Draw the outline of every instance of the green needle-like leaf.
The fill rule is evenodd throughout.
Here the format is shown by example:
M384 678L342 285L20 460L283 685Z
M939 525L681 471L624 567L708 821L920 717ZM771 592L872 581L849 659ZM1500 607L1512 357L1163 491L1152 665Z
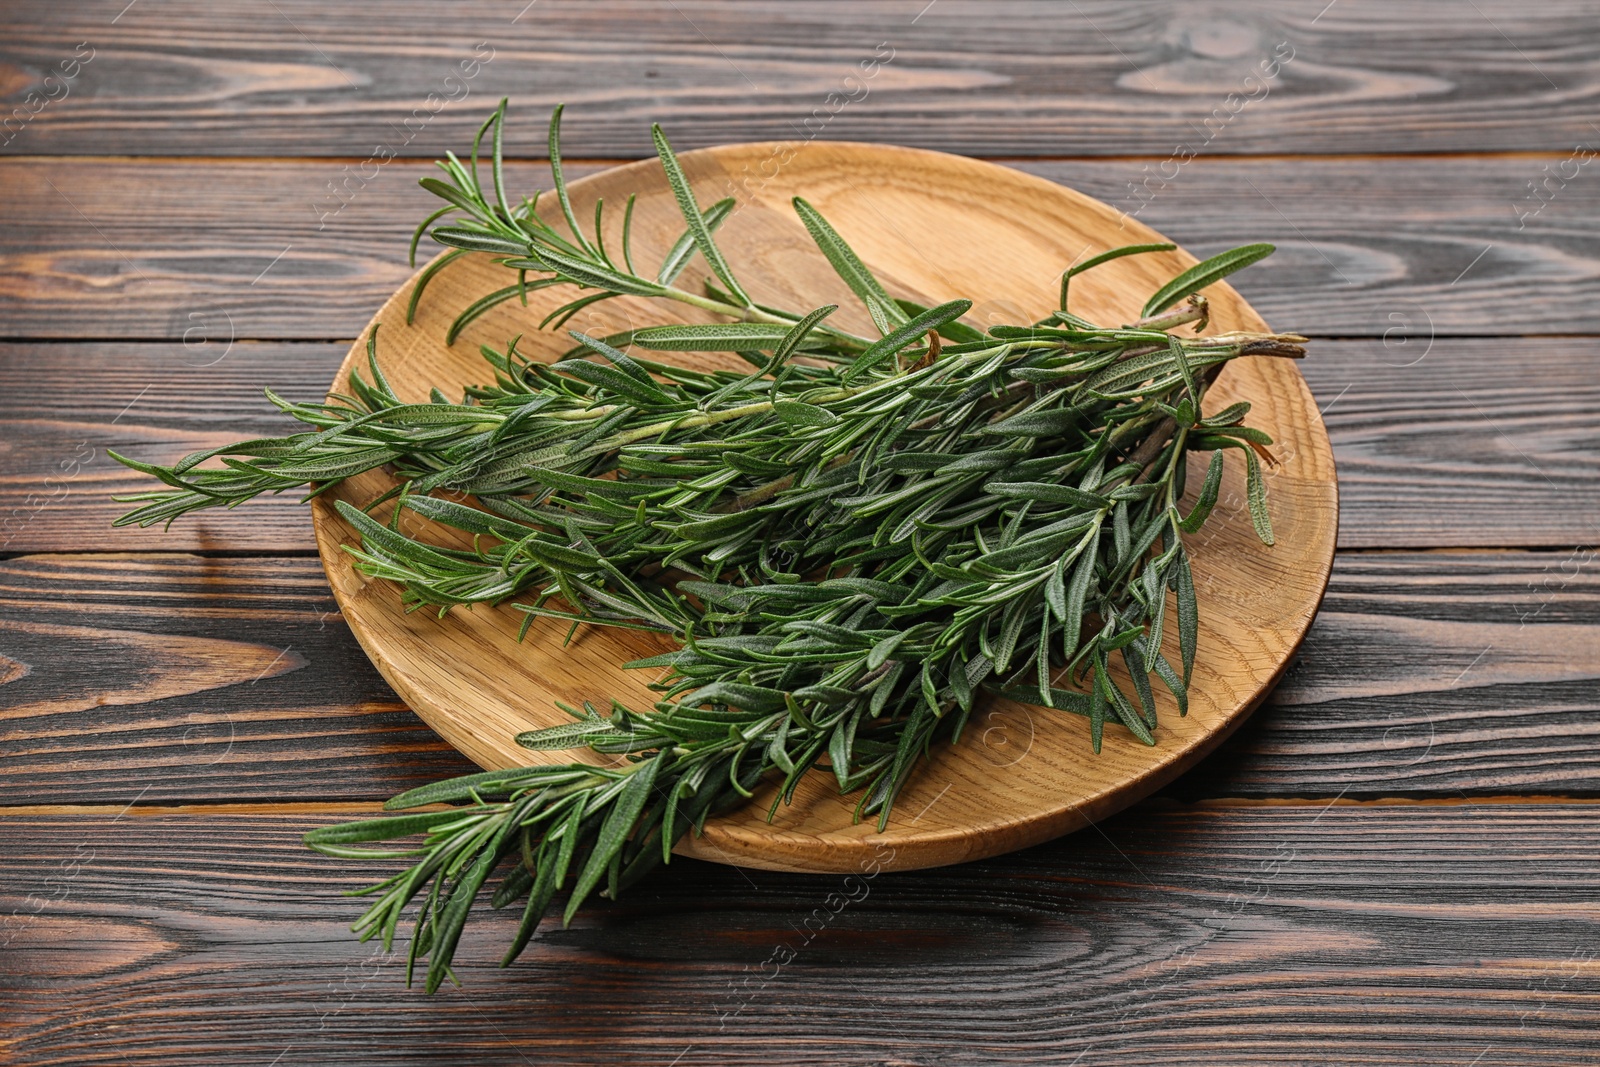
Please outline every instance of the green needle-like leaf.
M560 146L560 120L565 105L558 105L553 109L549 126L548 143L549 164L552 172L553 182L561 211L576 242L585 251L594 256L595 250L586 237L578 223L571 205L563 170Z
M651 797L653 786L661 766L669 757L664 754L644 761L629 775L600 829L597 840L575 885L563 915L563 924L569 923L583 902L599 883L612 859L620 852L634 828L635 821Z
M713 239L711 230L697 204L692 190L678 160L659 125L652 125L652 134L658 155L681 212L696 246L712 270L741 306L750 307L751 302L737 282Z
M1076 276L1110 261L1127 256L1174 250L1176 246L1169 243L1151 243L1145 244L1124 246L1107 251L1071 267L1062 274L1059 290L1059 309L1064 312L1068 309L1068 293L1070 280Z
M870 346L853 361L841 377L846 382L875 367L931 331L937 331L938 327L958 318L972 308L971 300L959 299L938 306L911 319Z
M906 314L887 293L874 275L869 271L850 247L819 212L801 197L794 197L793 205L802 222L819 248L841 278L863 302L881 333L885 334L909 321Z
M690 225L672 246L662 263L657 280L664 285L670 285L679 276L690 260L697 247L695 226ZM737 202L730 197L713 203L703 214L704 227L708 233L713 233L732 212Z
M746 351L754 349L770 349L783 341L792 328L786 324L744 323L713 323L657 326L636 330L633 335L633 342L645 348L663 351Z
M1271 254L1276 249L1272 244L1260 243L1241 246L1210 258L1188 269L1157 291L1145 305L1142 314L1147 317L1162 311L1186 297Z

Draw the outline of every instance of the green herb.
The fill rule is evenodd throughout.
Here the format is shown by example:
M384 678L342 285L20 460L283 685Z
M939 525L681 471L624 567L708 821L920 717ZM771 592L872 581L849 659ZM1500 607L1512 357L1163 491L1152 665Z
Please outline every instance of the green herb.
M713 241L730 201L701 210L659 129L655 140L687 228L653 280L635 272L625 223L619 267L599 239L579 227L560 171L557 109L550 148L564 235L535 213L532 199L510 207L500 174L504 103L479 132L469 166L449 156L445 180L423 180L447 205L423 224L440 244L496 255L519 279L466 308L450 335L487 308L542 285L571 284L596 290L562 306L548 324L593 301L627 293L683 302L737 321L651 327L603 340L574 332L575 349L548 367L522 357L515 343L483 351L490 379L458 402L402 403L382 374L372 331L367 376L352 375L352 394L311 405L271 400L311 430L190 455L169 468L117 457L168 486L138 496L118 525L169 522L187 512L302 486L320 492L359 472L389 464L402 486L362 509L337 505L361 535L355 566L401 585L408 606L436 609L509 601L534 619L666 631L680 649L630 665L665 672L653 708L566 708L574 722L518 737L531 750L578 748L627 757L618 768L576 763L486 772L396 796L386 807L455 806L315 830L306 842L329 855L412 857L415 865L366 891L378 897L356 929L390 944L404 910L422 896L410 957L427 959L427 989L443 982L473 899L499 868L494 907L526 901L507 963L518 955L559 892L566 921L597 891L612 897L669 856L683 835L777 781L774 812L806 774L823 769L883 828L904 785L933 744L956 739L989 691L1088 717L1096 751L1108 725L1153 745L1158 726L1151 676L1186 710L1199 613L1182 536L1198 529L1217 501L1223 448L1244 451L1254 526L1272 541L1257 456L1270 441L1242 423L1248 404L1201 419L1203 391L1225 362L1242 354L1301 356L1298 336L1264 334L1182 337L1171 331L1207 320L1200 288L1266 253L1251 245L1195 266L1155 294L1141 322L1103 328L1066 311L1067 280L1100 262L1165 246L1118 248L1062 275L1063 308L1042 321L979 332L959 321L971 302L956 299L931 309L891 297L838 233L804 200L794 206L824 255L866 307L881 336L865 339L830 327L828 306L804 314L754 306ZM749 370L695 371L618 349L738 352ZM472 551L427 544L398 531L401 508L473 535ZM1181 513L1187 453L1216 451L1195 507ZM702 297L671 285L696 254L721 284ZM1178 664L1161 654L1170 594L1177 614ZM492 132L492 190L479 182L477 152ZM419 848L373 849L370 843L422 834ZM1131 695L1112 678L1113 656L1132 674ZM368 513L392 501L389 521Z

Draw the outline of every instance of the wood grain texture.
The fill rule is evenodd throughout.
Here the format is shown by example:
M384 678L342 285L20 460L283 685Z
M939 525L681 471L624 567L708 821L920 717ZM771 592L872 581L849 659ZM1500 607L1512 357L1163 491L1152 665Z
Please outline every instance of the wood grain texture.
M511 93L519 142L540 153L544 107L562 99L574 108L569 154L614 158L648 153L648 122L670 119L676 134L694 145L803 136L901 143L969 154L1165 156L1184 143L1230 153L1561 150L1590 139L1600 88L1590 6L1576 0L1535 5L1486 0L1463 6L1344 0L1328 10L1326 0L1234 0L1226 5L972 0L718 4L705 0L669 3L544 0L524 13L522 4L451 4L447 15L423 0L386 4L382 20L343 5L285 0L260 10L186 2L143 3L119 15L125 0L68 5L35 1L5 5L5 107L32 119L8 128L7 152L227 155L327 155L363 158L378 144L400 155L431 155L463 145L492 101ZM69 87L44 82L80 41L93 51ZM1276 55L1291 57L1266 80L1261 65Z
M1269 270L1238 276L1239 291L1276 327L1325 336L1379 338L1392 350L1391 363L1409 363L1436 337L1598 332L1595 300L1600 209L1600 161L1570 161L1566 150L1548 157L1399 159L1391 157L1333 159L1144 161L1110 164L1017 162L1016 166L1108 202L1201 254L1212 254L1245 241L1266 240L1278 246ZM1600 128L1586 142L1600 145Z
M1326 601L1293 666L1264 709L1222 751L1169 791L1181 796L1420 796L1461 794L1600 794L1600 748L1596 716L1600 709L1600 555L1592 547L1534 553L1378 553L1339 556Z
M1600 402L1600 363L1593 340L1436 340L1414 337L1402 344L1371 341L1315 345L1304 367L1335 445L1341 492L1341 547L1574 546L1600 544L1600 423L1593 416ZM1537 348L1543 358L1528 358Z
M394 163L375 169L370 178L345 173L343 163L67 161L8 160L0 165L15 211L10 243L0 247L0 318L10 336L179 340L195 364L217 359L246 338L351 338L389 294L412 273L404 263L411 231L433 208L434 198L415 185L432 165ZM515 171L529 189L548 184L548 167L530 164Z
M469 925L455 968L464 986L429 997L403 988L404 957L356 943L344 928L363 905L334 895L394 867L317 857L297 841L316 817L141 815L8 818L0 871L0 983L7 1001L0 1051L29 1066L186 1062L570 1064L725 1064L1068 1065L1474 1063L1499 1067L1584 1063L1600 1013L1600 907L1593 899L1600 843L1593 805L1466 804L1449 806L1142 807L1068 839L994 860L914 874L803 876L728 869L680 859L615 905L588 910L570 930L547 929L509 971L494 966L517 916L486 911Z
M256 552L310 551L313 547L308 511L299 492L262 497L245 509L205 511L165 532L160 527L115 529L110 524L132 505L117 503L114 497L148 490L154 481L114 461L109 450L145 462L171 463L190 451L213 448L243 439L292 433L300 426L277 411L263 395L267 388L294 402L316 402L325 398L327 381L342 358L345 346L237 342L229 346L187 346L179 344L83 343L30 345L0 344L0 456L0 552L129 550Z
M1258 239L1280 245L1271 267L1240 274L1237 287L1270 323L1315 335L1383 338L1398 350L1447 336L1597 332L1594 283L1600 272L1600 184L1591 160L1568 182L1551 181L1542 209L1527 190L1565 157L1245 160L1200 158L1175 169L1158 161L1024 162L1018 167L1107 202L1202 255ZM8 225L0 230L0 337L162 339L184 342L195 363L216 359L233 339L350 339L410 273L404 262L410 231L438 203L415 184L433 165L399 160L373 170L342 161L317 162L0 159L0 183L9 193ZM543 164L511 164L508 182L524 192L549 185ZM770 188L786 187L781 169ZM596 169L574 165L573 177Z
M0 562L0 680L0 807L76 802L103 805L336 800L382 801L395 792L474 769L409 712L371 667L338 614L317 561L147 556L34 556ZM1325 604L1282 683L1232 739L1164 792L1185 799L1291 796L1310 798L1535 794L1600 795L1595 719L1600 710L1600 563L1591 549L1562 552L1344 554L1337 558ZM225 651L205 666L166 660L167 647ZM1031 733L1019 730L989 738L994 752L1027 749ZM230 660L236 655L261 667L287 647L286 660L258 679ZM1034 716L1032 732L1056 729L1055 720Z
M0 793L42 800L120 804L204 799L369 799L470 770L471 766L415 718L384 684L345 628L315 560L225 559L145 554L28 557L0 563Z
M1265 547L1236 507L1188 550L1197 585L1217 581L1227 592L1198 604L1203 647L1188 681L1188 715L1180 718L1170 696L1155 700L1161 739L1151 748L1114 729L1098 755L1091 751L1087 719L1034 737L1024 758L1005 745L939 746L898 794L897 815L881 833L823 775L806 775L787 804L768 817L778 783L677 846L693 856L783 870L848 871L888 842L900 868L960 862L1035 844L1104 817L1170 781L1228 735L1276 681L1316 612L1331 566L1339 514L1331 448L1309 391L1291 360L1255 358L1232 362L1205 396L1210 411L1247 398L1258 405L1250 421L1274 439L1271 513L1278 543ZM931 306L952 290L975 299L967 318L981 325L1038 321L1058 304L1052 264L1162 237L1098 202L1032 176L962 157L902 148L812 142L744 145L686 153L679 158L698 199L709 204L737 187L746 197L718 230L717 244L733 263L762 259L765 271L743 275L756 304L793 309L842 304L835 322L859 333L872 325L795 217L790 194L798 190L830 221L891 294ZM608 627L589 628L568 642L561 627L524 628L525 615L507 604L437 617L403 609L398 587L358 572L344 548L361 542L334 502L363 506L398 485L390 474L377 469L350 478L316 497L310 507L332 591L357 639L398 694L449 742L485 769L609 759L585 750L531 753L514 743L518 733L571 722L555 705L576 705L597 686L628 707L650 707L652 672L624 670L621 664L672 650L664 636ZM452 348L442 343L459 308L505 284L510 271L486 255L455 260L435 276L410 325L405 322L413 285L404 286L377 312L364 335L385 324L375 351L358 339L329 390L352 394L351 378L376 356L401 399L424 402L436 387L451 395L481 378L478 344L504 343L529 316L555 312L571 295L550 288L528 294L527 309L507 302L473 320ZM597 200L632 203L633 256L639 264L659 263L683 230L673 192L652 161L642 161L572 183L572 211L592 219ZM1076 281L1070 307L1093 322L1134 322L1141 299L1197 262L1180 249L1115 260ZM644 321L681 320L676 306L630 297L606 301L595 324L576 316L568 326L589 336L609 336ZM1210 330L1265 332L1268 327L1231 287L1207 286ZM1032 711L998 699L971 729L986 740L1031 728ZM404 532L426 541L470 549L471 537L409 516ZM533 359L558 360L571 342L541 333L525 338L520 350ZM685 365L743 367L735 354L684 354ZM1245 496L1242 463L1223 476L1225 500ZM759 175L766 162L779 161L788 180L780 193ZM1195 457L1190 478L1198 486L1205 460ZM1177 656L1178 634L1169 632L1164 653ZM620 248L620 219L604 240Z

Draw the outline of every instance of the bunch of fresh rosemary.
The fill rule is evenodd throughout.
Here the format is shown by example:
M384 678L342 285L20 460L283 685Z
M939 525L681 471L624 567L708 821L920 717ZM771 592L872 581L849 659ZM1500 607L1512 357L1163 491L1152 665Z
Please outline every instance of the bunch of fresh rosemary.
M118 522L145 525L303 485L320 492L359 472L389 465L402 484L364 509L338 505L363 538L355 566L400 584L411 606L510 602L534 618L667 631L682 649L631 665L668 670L653 709L570 709L574 722L519 737L529 749L588 748L627 757L614 767L577 763L481 773L396 796L389 809L457 805L317 830L306 841L331 856L417 857L415 865L366 891L378 897L356 928L389 944L407 904L423 896L410 957L428 956L427 988L443 980L473 899L501 865L495 908L525 900L522 924L504 959L517 957L557 893L567 888L564 920L598 889L612 896L668 857L675 842L710 815L743 804L766 778L782 779L773 808L822 765L881 827L918 760L935 742L957 739L981 694L992 690L1088 717L1096 751L1108 722L1154 744L1153 676L1185 711L1199 615L1182 537L1204 523L1217 498L1224 448L1242 451L1255 530L1272 542L1257 454L1269 439L1242 424L1246 403L1202 418L1204 389L1224 362L1244 354L1300 356L1299 337L1284 335L1177 336L1178 326L1207 321L1201 288L1272 251L1249 245L1194 266L1152 295L1139 322L1103 328L1066 310L1071 278L1116 257L1172 248L1169 244L1120 247L1063 273L1060 310L1038 322L979 331L961 322L965 299L928 309L890 296L828 223L801 199L794 206L825 257L866 307L880 337L861 338L829 325L830 306L802 314L753 304L712 240L732 201L701 209L659 128L655 143L687 228L653 278L632 263L630 197L615 258L601 240L602 204L587 235L573 213L560 163L557 108L548 144L564 234L536 212L536 199L509 203L501 171L504 102L479 132L469 164L450 156L424 185L447 203L418 228L452 249L420 275L411 306L437 271L470 250L499 257L517 279L462 311L447 339L490 307L548 285L575 285L581 292L540 324L559 323L587 304L625 294L674 300L736 321L656 326L602 339L573 333L578 346L551 366L485 347L493 379L454 404L436 389L428 403L402 402L385 379L369 336L369 380L352 375L353 394L310 405L269 398L310 431L193 454L167 468L116 458L167 483ZM398 531L402 509L472 535L472 551L425 544ZM692 371L641 352L734 351L748 371ZM1196 503L1183 515L1185 456L1196 449L1214 452ZM673 284L697 252L715 277L702 295ZM421 847L381 850L361 844L421 834ZM477 154L491 135L491 184L481 185ZM1162 655L1163 632L1176 625L1179 663ZM1132 693L1112 679L1113 658L1126 665ZM393 500L387 524L367 513Z

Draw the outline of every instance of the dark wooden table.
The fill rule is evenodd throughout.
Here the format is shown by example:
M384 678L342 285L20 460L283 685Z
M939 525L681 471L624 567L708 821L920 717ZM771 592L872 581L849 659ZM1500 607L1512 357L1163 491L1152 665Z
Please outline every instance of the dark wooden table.
M1600 586L1593 547L1600 539L1600 20L1593 2L1298 0L1290 3L598 2L349 5L281 0L222 11L198 0L7 3L0 18L4 215L0 236L0 1060L18 1064L775 1064L1568 1064L1600 1061ZM1273 324L1317 339L1305 368L1337 447L1343 502L1339 555L1324 610L1281 689L1228 746L1158 797L1090 831L989 862L875 879L867 898L813 921L834 881L681 861L623 901L543 937L513 970L494 967L512 916L479 917L458 956L462 989L406 991L402 964L345 933L362 905L337 896L385 868L319 858L298 844L302 831L468 767L400 704L365 659L330 602L304 510L285 498L152 531L112 531L113 495L138 483L105 452L159 459L278 428L259 391L316 399L369 313L406 278L405 240L428 199L414 184L446 148L460 149L501 94L514 96L514 182L539 185L545 108L568 101L568 153L587 170L648 154L648 121L664 121L678 146L798 136L895 142L991 158L1107 199L1203 255L1249 239L1277 242L1278 257L1237 284Z

